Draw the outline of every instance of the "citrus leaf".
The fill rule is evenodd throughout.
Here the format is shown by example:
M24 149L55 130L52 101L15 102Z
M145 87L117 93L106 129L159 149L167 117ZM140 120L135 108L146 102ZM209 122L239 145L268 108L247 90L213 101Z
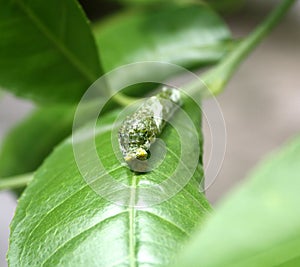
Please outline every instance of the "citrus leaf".
M194 0L169 0L168 2L161 0L114 0L126 6L139 6L168 5L176 3L179 4L189 4L195 2ZM208 1L204 1L213 8L221 12L230 12L235 11L242 5L244 1L242 0L225 0L221 1L215 0L206 0Z
M94 40L86 18L76 0L55 0L46 2L35 0L0 0L1 7L0 12L0 86L21 96L44 102L49 101L73 102L79 100L82 95L101 73L98 56Z
M229 30L219 16L208 7L204 5L196 4L198 5L178 6L171 5L167 8L140 10L121 14L102 22L95 26L94 31L97 45L101 52L101 59L105 70L108 71L122 65L140 61L161 61L173 63L185 67L192 67L204 65L215 62L222 57L232 44L230 40L231 36Z
M169 0L168 2L161 0L114 0L117 2L126 7L142 8L161 7L165 6L166 7L172 5L182 5L193 4L197 3L196 1L192 0ZM199 0L198 4L200 2Z
M227 0L223 1L213 0L207 0L206 2L214 9L219 11L220 12L230 14L235 12L242 8L245 3L245 1L243 0Z
M52 107L37 108L26 118L14 127L6 136L3 142L0 153L0 177L6 177L25 173L35 171L45 158L53 149L58 143L71 134L73 119L75 111L75 107L70 105L57 105Z
M300 262L300 210L299 206L300 198L299 190L300 186L299 174L300 170L300 138L298 137L276 154L271 157L250 175L249 179L233 192L216 210L214 215L208 220L203 228L196 236L193 242L186 248L185 252L181 257L180 263L172 265L180 267L191 266L211 267L228 266L232 267L269 266L299 266Z
M203 176L203 166L199 163L188 184L177 194L163 202L152 206L140 208L115 204L95 192L85 181L79 171L73 152L72 139L68 139L56 149L40 168L19 201L19 205L12 223L9 254L8 259L11 266L143 266L165 266L180 248L197 224L202 222L211 209L203 194L199 192L199 184ZM105 189L104 175L107 171L116 181L135 186L135 197L140 198L139 190L143 187L147 187L161 182L171 175L178 164L181 146L177 131L168 124L160 137L166 143L167 153L162 164L152 171L147 173L137 175L120 163L113 149L111 139L117 139L117 135L110 136L114 133L113 127L116 117L120 114L118 110L101 117L96 129L95 142L98 154L105 168L101 173L95 172L96 176L92 184ZM76 141L84 149L79 156L87 159L92 152L86 144L94 137L84 128L77 133ZM185 109L199 133L199 142L203 141L200 133L201 117L198 109L195 105L185 104ZM96 163L88 160L85 169L93 175ZM177 112L174 117L174 121L179 121L181 113ZM193 148L190 152L191 157L196 156ZM188 168L184 172L192 172ZM110 194L119 195L115 191ZM184 162L187 167L190 162Z
M0 179L5 176L5 179L9 179L14 176L35 171L49 154L53 151L54 147L71 134L76 106L74 105L56 105L54 106L38 107L26 118L19 123L9 131L3 141L0 152ZM99 105L99 101L96 103L92 102L85 104L85 120L79 123L78 126L83 125L89 119L91 114L95 107ZM19 194L23 191L23 187L14 191Z

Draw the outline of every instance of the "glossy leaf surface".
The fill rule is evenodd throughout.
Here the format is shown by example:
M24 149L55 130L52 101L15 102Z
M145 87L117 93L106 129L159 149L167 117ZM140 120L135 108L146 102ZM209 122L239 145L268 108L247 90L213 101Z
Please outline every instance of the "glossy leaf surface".
M101 73L97 51L87 20L76 0L54 0L45 2L36 0L0 0L0 21L0 86L15 93L15 94L42 102L73 102L79 100L82 95Z
M230 46L230 32L219 16L206 6L198 4L199 5L177 6L169 5L168 8L152 9L137 12L135 11L118 15L104 22L99 23L94 29L96 41L101 53L101 57L104 69L107 71L122 65L140 61L161 61L173 63L186 67L193 67L215 62L221 58Z
M210 211L210 207L203 194L199 192L199 185L203 175L202 166L200 162L190 181L179 193L159 204L153 206L138 208L117 205L100 196L83 180L74 157L72 141L69 139L58 147L37 172L34 179L27 188L21 198L12 226L9 260L11 266L129 266L165 266L180 249L194 228L201 223ZM111 140L118 138L111 129L119 111L116 111L102 117L96 129L97 135L95 141L99 156L105 168L102 173L97 173L93 185L101 188L107 186L103 180L104 173L108 172L116 181L134 186L135 190L134 198L140 198L138 189L162 182L171 175L178 164L181 147L176 130L168 124L160 137L167 145L167 154L162 164L152 171L148 173L136 175L119 161L112 147ZM201 125L199 111L195 105L185 104L185 110L189 115L199 133ZM79 134L79 143L84 149L80 156L84 158L89 156L91 152L85 143L92 137L83 129ZM95 169L95 162L88 161L85 169L91 172ZM180 120L180 114L176 113L173 120ZM189 156L195 156L192 149ZM202 144L202 137L200 133L199 140ZM119 192L110 192L115 196ZM190 172L187 166L186 172Z

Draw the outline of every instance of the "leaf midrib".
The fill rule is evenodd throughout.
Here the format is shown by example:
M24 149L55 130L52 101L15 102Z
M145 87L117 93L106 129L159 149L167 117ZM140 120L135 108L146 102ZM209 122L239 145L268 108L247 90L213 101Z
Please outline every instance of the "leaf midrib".
M135 239L136 233L135 235L136 229L136 208L132 207L124 211L128 212L129 220L129 257L127 258L130 262L130 267L137 267L136 246L137 244ZM79 193L85 188L89 186L88 184L84 184L81 188L73 194L64 199L57 205L45 214L42 217L34 227L27 237L25 241L25 245L23 246L23 250L21 251L21 255L20 259L22 259L24 250L34 232L47 216L50 214L60 206L64 204L67 200L71 198L75 195ZM163 217L162 217L155 213L147 212L161 220L167 223L171 224L184 234L187 234L181 227L174 222L170 221ZM71 240L68 240L58 248L45 260L45 262L49 261L52 256L57 253L57 250L62 247ZM136 187L138 182L137 177L133 176L131 182L132 187ZM131 196L131 203L135 203L136 196L135 195L135 190L133 190L133 194ZM105 132L110 130L106 128L99 132ZM171 150L170 150L174 156L178 156ZM116 216L124 213L122 212L115 215ZM120 168L123 166L119 166L116 168ZM206 211L205 207L202 208ZM101 178L100 176L97 180ZM115 170L110 170L113 171ZM182 189L185 190L187 189Z
M129 257L130 267L136 267L136 254L135 250L136 246L136 242L135 235L136 237L135 231L136 233L135 224L136 211L135 209L136 197L137 177L136 175L133 175L133 178L131 182L131 188L130 203L129 201L130 206L128 212L129 210Z
M137 267L136 250L135 230L136 231L135 225L136 209L133 207L128 208L128 209L111 216L114 217L127 213L128 213L129 219L129 255L130 267ZM27 245L30 238L39 225L42 223L45 218L59 207L63 205L66 201L73 197L77 194L83 192L81 191L90 185L86 184L70 196L66 198L43 216L35 226L26 239L23 249L25 249L26 245ZM49 261L53 255L54 255L69 242L83 233L90 230L103 222L103 220L107 220L111 217L107 217L81 232L79 234L68 240L54 251L52 254L45 259L43 264ZM162 221L171 225L177 229L184 234L188 235L189 234L178 225L176 223L166 219L166 218L162 217L155 213L144 210L139 211L145 213L146 213L151 215ZM137 180L135 177L132 181L132 186L137 185ZM22 250L20 259L24 258ZM135 195L130 196L133 197L132 201L135 201ZM121 166L117 167L120 168ZM116 169L112 170L113 171Z
M75 55L71 52L57 39L55 35L53 35L49 29L45 26L32 9L28 8L22 1L18 0L16 2L20 8L27 16L44 36L51 41L54 45L68 61L72 66L76 68L79 73L90 83L92 83L98 78L87 70L88 68L82 64L80 60L77 59Z
M48 262L50 261L52 257L56 254L69 243L83 234L94 229L108 220L115 218L126 213L130 214L131 213L130 209L135 210L135 208L131 208L124 210L112 215L102 219L89 227L83 231L82 231L68 240L60 246L55 249L51 255L46 258L42 263L41 266L43 266ZM179 226L175 224L175 223L160 216L155 213L143 210L139 211L141 212L152 216L165 223L169 224L174 227L178 230L183 234L184 234L188 236L190 235ZM138 267L137 262L135 254L135 246L136 242L134 242L132 247L130 248L133 248L134 256L132 259L130 254L129 256L130 266L131 267ZM129 258L127 257L122 260L126 260ZM129 233L130 235L130 230ZM119 260L118 263L120 262Z

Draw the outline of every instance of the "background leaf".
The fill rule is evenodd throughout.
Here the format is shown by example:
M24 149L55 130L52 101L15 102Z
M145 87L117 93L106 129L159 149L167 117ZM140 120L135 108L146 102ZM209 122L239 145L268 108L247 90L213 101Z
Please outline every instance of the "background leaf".
M133 6L137 6L162 5L169 5L172 3L183 4L187 4L194 3L197 1L191 0L170 0L167 2L163 0L117 0L117 2L119 2L125 5ZM225 0L221 1L217 0L206 0L205 3L218 10L222 12L231 12L235 11L243 5L244 1L245 0Z
M118 2L123 5L129 7L141 7L145 8L154 7L160 7L164 6L166 7L172 5L177 5L194 4L197 2L193 0L169 0L168 2L161 0L116 0L114 1Z
M27 97L39 101L55 101L70 102L79 100L82 95L85 91L98 77L101 73L98 56L93 37L84 14L75 0L57 0L49 1L46 5L43 1L33 0L0 0L0 59L0 86L15 93L23 97Z
M213 8L223 13L231 13L239 11L244 5L245 4L245 0L225 0L221 1L215 0L207 0L206 2Z
M9 255L9 262L11 266L82 266L126 266L141 265L162 266L166 265L182 245L196 225L202 222L204 218L210 211L210 207L203 194L199 193L199 184L203 175L202 164L198 165L193 177L183 190L169 200L154 206L140 209L117 205L101 197L90 188L81 176L74 158L71 138L58 147L37 172L34 179L27 188L21 198L12 224ZM180 153L180 146L177 131L170 126L166 126L161 136L168 148L168 152L163 163L151 173L136 175L120 163L113 150L110 140L112 132L111 128L120 111L118 110L102 117L96 130L97 134L95 141L99 156L107 171L117 180L126 184L131 184L137 178L137 188L162 181L172 173L176 167ZM191 104L186 104L185 109L200 132L200 122L199 109ZM81 156L86 157L91 152L86 147L87 140L91 138L85 128L78 134L82 134L80 144L86 149ZM100 188L105 186L102 181L103 173L98 173L95 182ZM92 172L96 163L89 161L86 168ZM180 114L176 113L173 120L177 120ZM202 143L202 135L198 136Z
M135 11L121 14L98 24L94 29L97 45L101 52L103 67L107 71L119 66L139 61L163 61L181 65L185 67L196 67L215 62L220 59L229 48L232 43L230 41L231 36L229 30L217 14L212 11L208 6L200 5L177 6L169 5L168 8L151 9Z
M41 164L44 160L62 140L71 135L76 105L56 105L37 108L26 118L9 131L3 141L0 152L0 179L4 177L7 179L14 176L35 171ZM86 103L84 107L84 119L77 124L79 127L88 122L93 112L99 105L101 101ZM23 191L23 187L14 191L19 194ZM110 110L109 106L106 111Z
M205 267L220 267L228 266L232 267L269 266L300 266L300 210L299 206L300 198L299 190L300 186L300 138L298 137L278 153L273 156L252 173L248 180L230 195L227 198L206 223L205 227L199 232L192 243L186 248L185 252L177 266L183 267L187 266L194 267L198 266Z
M45 158L61 140L65 138L71 134L75 107L67 105L58 105L53 107L39 108L35 110L24 120L13 128L7 135L2 144L0 155L0 177L6 177L21 174L28 172L35 171Z

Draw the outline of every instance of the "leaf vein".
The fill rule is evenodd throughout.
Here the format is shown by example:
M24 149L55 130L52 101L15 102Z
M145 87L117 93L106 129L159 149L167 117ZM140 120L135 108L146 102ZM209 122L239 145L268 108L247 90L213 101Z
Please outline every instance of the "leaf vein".
M16 1L20 8L28 17L33 23L47 39L50 40L66 59L76 68L87 81L91 83L94 82L97 77L91 73L90 72L86 66L84 66L80 60L76 58L76 56L66 48L66 46L59 41L43 23L34 12L33 10L29 8L20 0Z

